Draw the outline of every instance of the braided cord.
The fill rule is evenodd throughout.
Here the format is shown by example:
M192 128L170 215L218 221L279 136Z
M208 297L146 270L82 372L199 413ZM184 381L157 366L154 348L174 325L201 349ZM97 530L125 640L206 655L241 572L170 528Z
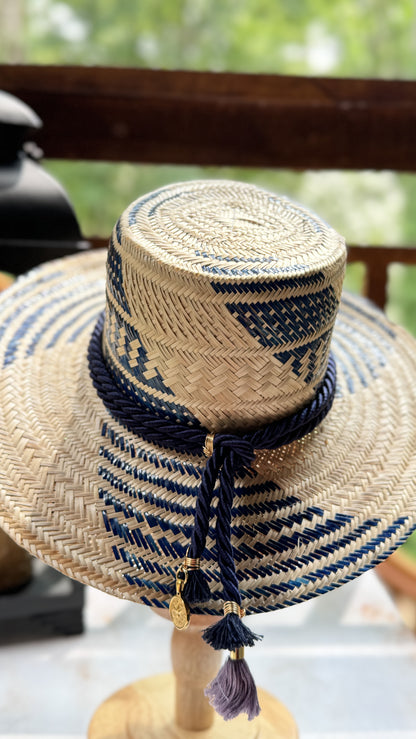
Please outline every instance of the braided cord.
M152 413L117 387L105 363L102 352L101 341L104 318L102 313L93 331L88 350L88 360L91 378L98 395L111 415L130 432L162 447L184 453L202 455L208 430L204 428L195 428ZM302 409L282 419L261 427L257 430L243 435L219 433L215 435L216 444L242 449L242 442L248 442L244 447L249 457L254 449L274 449L299 439L312 431L323 419L331 408L336 386L336 368L334 358L330 355L326 374L310 403Z
M231 538L231 532L232 506L234 494L234 466L236 463L234 452L231 450L225 457L222 468L220 472L220 483L221 495L219 496L217 517L216 522L216 539L218 555L218 561L223 592L223 597L224 601L233 601L241 605L241 599L235 565L233 549Z
M200 430L153 414L146 408L119 389L115 383L105 363L102 351L102 332L104 320L104 312L100 317L94 329L88 348L88 360L91 379L98 395L111 415L130 432L164 448L173 449L177 451L199 455L201 454L207 433L205 429Z
M224 454L221 448L216 446L211 457L208 458L203 472L195 507L194 525L191 538L190 553L190 557L200 558L204 550L209 527L211 503L213 498L215 485L218 478L218 473L222 466L224 459Z

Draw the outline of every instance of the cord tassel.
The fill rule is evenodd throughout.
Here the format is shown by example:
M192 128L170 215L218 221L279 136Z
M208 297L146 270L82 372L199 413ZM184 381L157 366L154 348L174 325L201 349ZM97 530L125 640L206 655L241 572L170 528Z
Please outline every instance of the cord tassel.
M186 555L181 568L186 575L182 589L181 594L184 600L191 605L205 602L211 599L211 595L205 573L200 568L200 559L191 557ZM172 595L176 595L176 581L171 590Z
M228 601L224 605L224 616L221 620L204 630L202 637L206 643L216 650L226 649L230 651L236 650L245 646L254 646L256 641L261 640L263 636L253 633L242 621L242 616L246 614L242 608L236 603Z
M203 603L211 599L211 595L205 573L200 569L196 569L194 570L189 570L188 579L183 590L183 596L188 603L192 605L193 604Z
M230 651L230 655L216 676L206 688L205 693L214 709L226 720L230 720L242 713L247 713L248 720L252 720L259 715L260 709L255 682L244 657L244 649Z

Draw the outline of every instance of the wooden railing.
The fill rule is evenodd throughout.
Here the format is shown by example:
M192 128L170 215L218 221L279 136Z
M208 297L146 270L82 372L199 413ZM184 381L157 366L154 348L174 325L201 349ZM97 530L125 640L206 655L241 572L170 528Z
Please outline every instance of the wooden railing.
M77 67L19 66L0 65L0 87L27 102L45 122L35 139L51 158L93 160L304 169L390 169L401 172L416 172L416 81L400 81L339 79L220 73ZM389 263L416 264L416 247L351 245L349 251L349 261L363 261L366 266L366 293L381 307L385 302ZM89 238L94 247L107 243L102 238Z

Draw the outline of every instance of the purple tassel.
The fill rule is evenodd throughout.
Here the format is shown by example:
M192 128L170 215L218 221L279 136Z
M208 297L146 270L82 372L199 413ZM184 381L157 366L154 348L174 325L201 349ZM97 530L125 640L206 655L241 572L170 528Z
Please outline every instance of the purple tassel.
M199 569L188 570L188 577L182 592L183 597L187 603L192 604L202 603L210 600L211 595L205 573Z
M226 649L232 651L241 647L248 646L254 646L256 641L262 639L262 636L254 633L243 623L240 617L235 613L228 613L218 622L203 631L202 637L206 643L217 650Z
M255 683L246 661L242 659L233 660L229 657L216 676L206 688L205 693L214 709L226 720L232 719L243 713L247 714L249 721L259 715L260 710Z

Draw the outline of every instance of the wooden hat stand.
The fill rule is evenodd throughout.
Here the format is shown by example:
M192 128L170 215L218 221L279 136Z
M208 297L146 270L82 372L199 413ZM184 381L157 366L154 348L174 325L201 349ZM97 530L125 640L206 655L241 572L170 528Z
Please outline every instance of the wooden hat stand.
M212 621L212 617L193 615L188 629L184 631L173 630L171 645L173 674L158 675L135 682L114 693L96 710L89 727L87 739L297 739L298 733L294 719L287 709L275 698L263 689L258 691L261 713L257 718L249 722L246 715L242 715L231 721L225 721L215 713L204 694L204 689L219 670L223 653L214 650L203 641L201 633ZM154 609L159 614L168 619L168 612L160 609Z

